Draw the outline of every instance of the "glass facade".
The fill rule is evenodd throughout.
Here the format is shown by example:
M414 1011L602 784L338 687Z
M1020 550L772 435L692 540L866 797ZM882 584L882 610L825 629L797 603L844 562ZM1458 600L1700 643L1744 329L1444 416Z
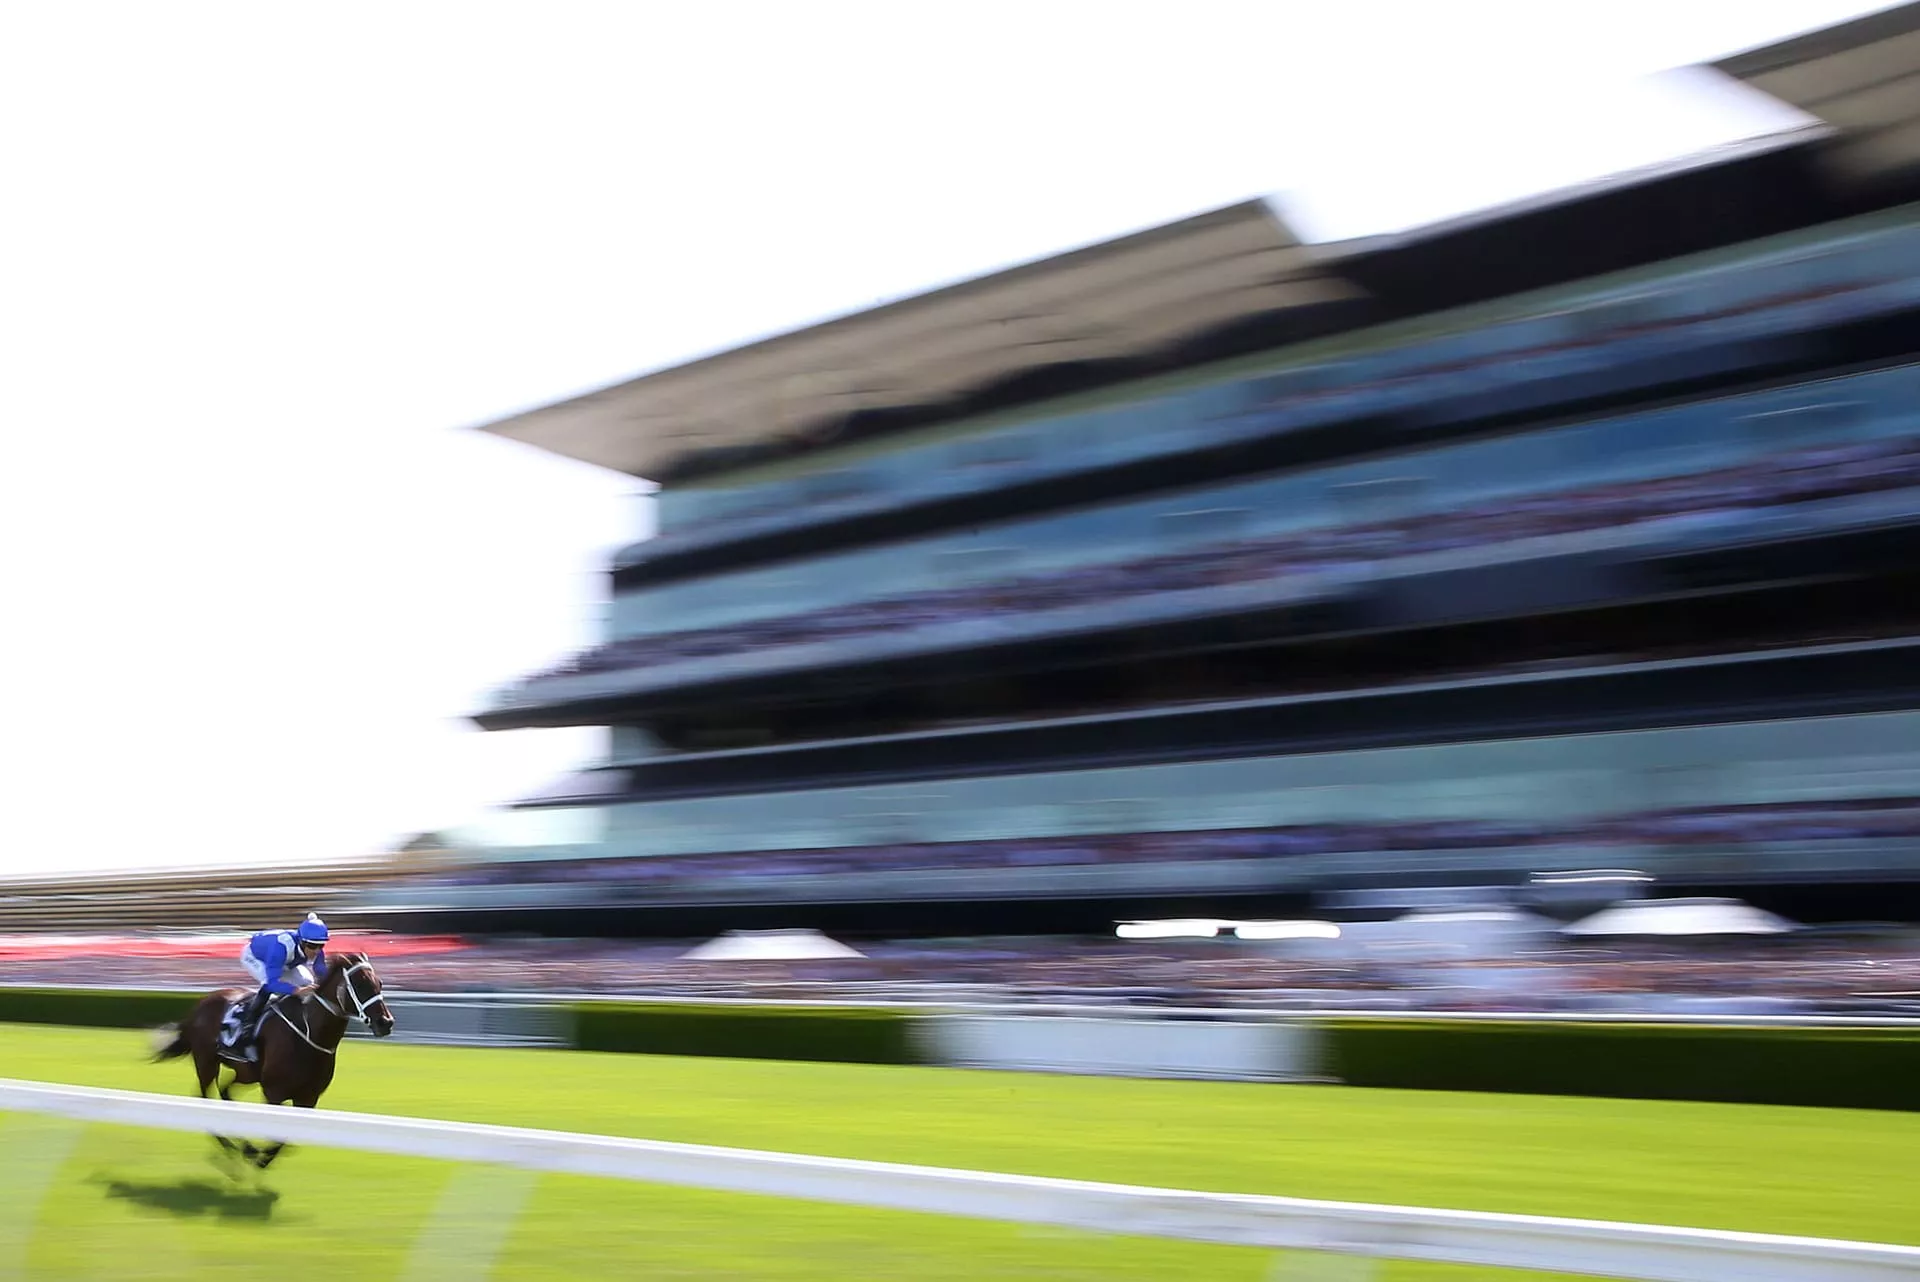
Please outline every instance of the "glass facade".
M1281 356L1256 357L1197 373L1136 384L1012 416L1000 416L830 450L737 477L728 485L678 487L659 495L660 529L673 533L722 522L785 518L819 505L847 502L903 503L1188 448L1221 416L1236 414L1283 394L1325 393L1404 373L1578 340L1595 327L1713 314L1766 298L1852 282L1910 277L1920 270L1920 213L1905 209L1841 225L1592 282L1302 345Z
M542 833L552 834L557 814L576 815L575 833L597 837L592 854L623 857L752 850L818 849L885 842L975 841L1088 834L1336 823L1386 824L1443 820L1485 820L1552 827L1657 809L1920 795L1920 712L1893 713L1156 765L893 785L689 799L544 813Z
M1200 545L1493 504L1507 498L1733 466L1757 455L1824 442L1839 444L1920 434L1920 365L1762 392L1196 490L723 575L679 581L622 594L612 603L613 638L720 627L923 591L1175 552Z

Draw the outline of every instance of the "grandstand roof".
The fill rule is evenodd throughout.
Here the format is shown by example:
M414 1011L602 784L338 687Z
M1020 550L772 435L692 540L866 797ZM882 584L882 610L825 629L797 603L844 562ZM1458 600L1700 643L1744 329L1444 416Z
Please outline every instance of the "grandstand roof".
M483 430L617 471L669 483L781 456L797 449L985 412L1405 315L1517 293L1794 230L1920 194L1920 0L1721 61L1712 66L1824 122L1395 236L1308 250L1265 200L1252 200L740 347L484 425Z
M1824 151L1829 173L1844 182L1871 188L1912 188L1920 177L1920 3L1911 3L1720 60L1714 67L1835 127L1838 134Z
M773 439L829 439L860 413L944 405L957 410L1040 370L1150 362L1206 334L1290 315L1299 318L1360 295L1357 287L1317 265L1266 200L1251 200L789 333L641 377L484 426L484 430L628 474L658 477L679 456L756 445Z

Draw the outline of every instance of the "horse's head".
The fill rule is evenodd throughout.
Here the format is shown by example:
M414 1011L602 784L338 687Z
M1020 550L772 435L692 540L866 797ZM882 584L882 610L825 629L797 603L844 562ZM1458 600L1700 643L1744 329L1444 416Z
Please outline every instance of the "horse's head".
M342 1015L362 1020L375 1037L384 1038L393 1032L395 1021L384 995L381 981L365 953L345 953L333 958L328 977L334 990L331 996Z

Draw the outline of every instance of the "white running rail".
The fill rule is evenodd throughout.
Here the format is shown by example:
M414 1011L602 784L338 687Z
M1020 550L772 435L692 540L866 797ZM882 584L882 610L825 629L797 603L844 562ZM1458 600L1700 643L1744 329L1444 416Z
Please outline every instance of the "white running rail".
M1161 1189L387 1116L302 1110L0 1079L0 1110L189 1132L243 1134L254 1139L457 1161L1110 1233L1365 1257L1479 1265L1660 1282L1909 1282L1920 1280L1920 1247L1539 1217Z

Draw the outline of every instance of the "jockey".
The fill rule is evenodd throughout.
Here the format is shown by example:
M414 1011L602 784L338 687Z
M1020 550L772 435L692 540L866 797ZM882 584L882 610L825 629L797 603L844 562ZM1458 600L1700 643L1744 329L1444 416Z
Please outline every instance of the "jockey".
M253 935L242 950L241 963L260 986L240 1016L234 1042L249 1060L258 1057L252 1039L256 1025L271 998L293 993L297 985L286 978L289 973L310 972L302 978L316 984L326 973L325 947L329 930L317 915L311 914L293 931L266 931Z

